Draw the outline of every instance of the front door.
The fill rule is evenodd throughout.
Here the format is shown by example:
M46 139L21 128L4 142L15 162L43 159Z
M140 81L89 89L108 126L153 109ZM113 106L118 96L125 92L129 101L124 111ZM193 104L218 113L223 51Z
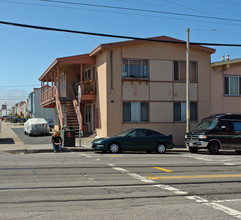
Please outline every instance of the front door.
M90 133L92 131L91 124L91 106L90 104L86 104L84 110L84 121L86 128L85 128L87 133Z

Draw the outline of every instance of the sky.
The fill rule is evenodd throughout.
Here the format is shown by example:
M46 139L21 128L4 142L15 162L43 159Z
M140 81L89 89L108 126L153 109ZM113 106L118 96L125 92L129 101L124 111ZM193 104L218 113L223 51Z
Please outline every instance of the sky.
M190 28L190 42L233 44L241 44L240 36L241 36L241 0L167 0L104 0L100 1L94 0L61 0L57 1L47 0L0 0L0 21L39 26L72 30L88 32L146 38L160 36L164 35L186 41L186 29ZM7 105L8 109L16 103L26 100L30 92L35 88L40 88L41 85L38 79L56 58L76 55L88 53L101 44L122 41L124 39L106 37L38 30L0 24L0 110L3 103ZM230 59L241 58L241 47L226 47L209 46L216 49L216 53L212 55L211 60L213 62L221 61L222 56L230 55Z

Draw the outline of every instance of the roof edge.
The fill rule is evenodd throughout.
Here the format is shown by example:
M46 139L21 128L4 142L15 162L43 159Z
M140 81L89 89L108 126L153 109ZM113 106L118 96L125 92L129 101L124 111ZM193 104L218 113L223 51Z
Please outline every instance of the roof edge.
M145 43L145 39L148 40L148 39L155 40L162 40L164 41L159 43L172 43L169 41L173 41L173 43L177 43L175 44L181 43L185 45L185 41L173 38L166 36L157 36L159 37L143 38L143 40L134 40L122 41L110 43L105 44L101 44L90 52L90 56L94 56L95 55L99 52L107 48L115 47L120 46L128 45L130 44ZM193 48L194 48L208 52L212 54L213 53L215 53L216 49L199 45L192 45L190 42L190 47ZM166 41L168 42L165 42Z

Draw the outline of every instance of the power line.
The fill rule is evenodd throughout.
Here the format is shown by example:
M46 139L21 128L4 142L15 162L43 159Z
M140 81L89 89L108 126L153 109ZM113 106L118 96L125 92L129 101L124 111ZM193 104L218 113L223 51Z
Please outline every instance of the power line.
M43 4L30 3L20 2L8 0L1 0L1 2L11 3L15 4L28 5L45 7L58 8L70 9L88 11L92 11L108 13L116 14L116 13L120 14L129 15L139 16L143 17L143 16L147 17L162 18L174 20L182 20L189 21L207 23L211 23L208 21L203 20L199 20L184 18L176 18L168 17L153 15L149 15L133 13L122 12L118 12L103 10L99 10L88 9L73 7L59 6L55 5ZM220 24L227 25L227 23L215 22L212 23L216 24ZM236 24L232 23L232 25L239 26L241 26L241 25Z
M154 10L140 9L124 7L114 6L101 5L97 4L82 3L70 2L54 0L38 0L40 1L47 2L64 4L79 5L93 7L107 8L123 10L135 11L153 13L164 14L182 16L193 17L211 19L220 20L233 21L237 22L241 22L241 20L239 19L235 19L220 17L209 16L205 16L199 15L182 13L170 12L160 11Z
M165 40L161 40L148 38L144 38L127 36L120 35L106 34L100 33L88 32L72 30L65 29L55 28L40 26L32 25L17 23L2 21L0 21L0 24L8 25L26 28L42 30L48 31L63 32L69 33L80 34L95 36L99 36L112 38L129 39L134 40L147 41L163 43L185 44L187 43L184 41ZM190 42L191 45L197 45L216 46L226 46L237 47L241 47L241 44L232 44L212 43L206 43Z
M33 85L20 85L12 86L14 85L5 86L7 85L1 86L0 84L0 88L9 87L7 88L12 87L29 87L34 86L38 86L41 84L37 84Z

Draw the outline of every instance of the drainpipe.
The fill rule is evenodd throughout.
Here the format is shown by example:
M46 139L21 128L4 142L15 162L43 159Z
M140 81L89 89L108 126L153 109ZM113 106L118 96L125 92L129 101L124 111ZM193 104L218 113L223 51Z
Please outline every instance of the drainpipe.
M110 58L111 72L111 94L113 94L114 93L113 88L113 51L110 51Z

